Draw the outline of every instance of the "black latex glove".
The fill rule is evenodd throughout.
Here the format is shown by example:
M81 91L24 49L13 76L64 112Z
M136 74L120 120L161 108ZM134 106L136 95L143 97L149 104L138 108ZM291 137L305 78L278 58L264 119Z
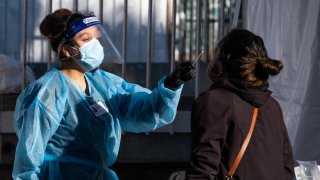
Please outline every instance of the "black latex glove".
M182 62L176 66L174 70L166 79L164 83L164 86L172 90L175 90L179 88L180 86L181 85L187 81L188 81L196 77L196 70L194 66L189 62Z

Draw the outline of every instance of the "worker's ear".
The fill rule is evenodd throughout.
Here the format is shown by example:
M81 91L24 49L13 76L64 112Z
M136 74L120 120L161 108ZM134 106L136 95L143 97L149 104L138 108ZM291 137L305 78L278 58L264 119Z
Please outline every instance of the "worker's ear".
M69 58L71 55L67 46L63 44L61 47L61 50L64 55Z

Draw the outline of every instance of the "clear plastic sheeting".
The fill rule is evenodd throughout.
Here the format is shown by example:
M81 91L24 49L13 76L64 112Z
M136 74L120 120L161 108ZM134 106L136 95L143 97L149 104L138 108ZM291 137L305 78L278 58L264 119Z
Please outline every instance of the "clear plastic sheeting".
M297 180L319 180L320 178L320 171L316 161L297 161L299 165L300 166L298 166L294 168L296 179Z
M244 22L246 28L261 36L264 39L270 58L281 59L284 64L284 69L277 77L271 78L270 84L273 95L280 103L283 109L285 121L287 126L290 138L293 145L294 155L296 159L305 160L315 160L320 162L320 70L320 53L319 49L320 35L320 0L314 0L303 1L299 0L274 0L266 1L246 0L244 6Z
M4 94L17 93L21 92L21 86L22 78L21 71L22 73L21 63L17 60L8 56L1 54L0 55L0 94ZM35 76L32 70L28 67L26 69L26 76L25 74L26 79L26 83L28 84L34 81L35 81Z

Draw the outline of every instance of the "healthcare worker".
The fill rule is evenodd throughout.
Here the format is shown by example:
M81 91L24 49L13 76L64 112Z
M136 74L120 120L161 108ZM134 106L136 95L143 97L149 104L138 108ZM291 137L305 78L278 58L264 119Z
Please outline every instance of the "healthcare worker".
M128 83L119 77L99 69L99 65L115 62L121 63L121 57L106 34L97 18L92 15L87 16L64 9L60 9L46 16L40 26L41 33L49 39L52 48L57 54L61 63L53 67L34 83L30 85L22 92L17 101L14 117L14 128L19 140L17 145L13 171L13 179L43 179L60 180L85 179L89 180L98 179L118 179L116 174L108 168L115 162L119 148L122 130L129 132L142 132L154 130L172 122L175 116L177 106L181 92L183 83L195 77L195 70L189 62L178 65L174 71L168 76L163 77L158 83L158 87L151 91L138 85Z

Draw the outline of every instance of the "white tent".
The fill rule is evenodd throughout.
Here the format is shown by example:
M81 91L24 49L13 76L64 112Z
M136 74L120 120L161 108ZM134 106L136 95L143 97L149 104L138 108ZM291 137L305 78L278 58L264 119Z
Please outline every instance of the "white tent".
M284 116L293 147L295 159L302 160L315 160L320 162L320 80L320 5L320 0L308 0L304 1L298 0L273 0L269 1L255 0L247 0L244 7L245 23L247 28L259 35L264 39L270 57L282 60L284 64L284 69L280 75L271 80L271 89L273 90L275 98L279 100L284 112Z

